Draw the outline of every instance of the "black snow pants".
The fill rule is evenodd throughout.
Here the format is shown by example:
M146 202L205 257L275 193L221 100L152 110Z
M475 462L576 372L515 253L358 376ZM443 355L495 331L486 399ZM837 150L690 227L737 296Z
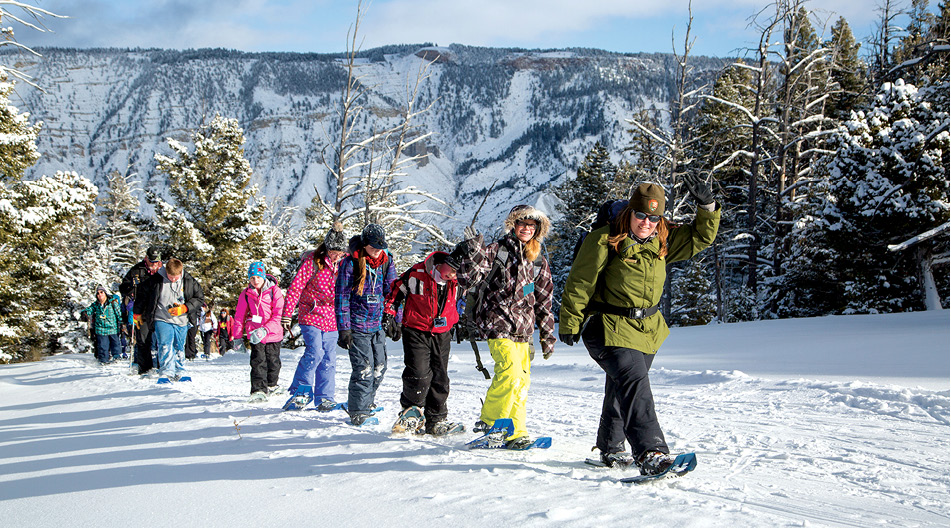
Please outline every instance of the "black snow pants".
M416 406L423 408L427 422L433 423L445 420L448 413L447 403L450 387L448 372L448 363L451 339L449 332L434 334L403 326L402 337L405 367L402 374L403 388L400 398L401 408Z
M634 349L621 347L609 347L604 344L604 326L600 316L595 316L587 325L581 337L590 355L606 373L605 391L596 443L598 448L604 452L622 452L625 439L629 442L633 456L638 457L646 451L653 450L670 453L656 415L648 374L654 356Z
M266 392L269 387L273 387L278 385L281 366L280 351L280 342L264 343L252 344L250 348L250 365L251 393L260 392Z

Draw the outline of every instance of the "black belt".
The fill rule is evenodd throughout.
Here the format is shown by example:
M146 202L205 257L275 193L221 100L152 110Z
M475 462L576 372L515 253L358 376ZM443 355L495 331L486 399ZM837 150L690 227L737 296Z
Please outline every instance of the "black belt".
M588 306L589 310L605 314L616 315L626 317L632 319L644 319L658 312L660 306L656 305L648 308L628 308L617 306L602 302L596 301L591 301Z

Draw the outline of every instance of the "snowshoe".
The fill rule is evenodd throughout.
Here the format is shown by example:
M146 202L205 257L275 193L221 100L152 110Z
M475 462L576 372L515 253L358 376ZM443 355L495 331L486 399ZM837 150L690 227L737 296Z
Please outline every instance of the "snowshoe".
M652 476L663 474L673 465L674 459L671 455L657 451L648 451L642 455L637 462L641 475Z
M419 407L415 406L411 406L401 411L397 420L392 427L392 434L401 434L405 433L422 434L425 432L426 421Z
M471 449L484 448L501 448L505 446L505 439L514 432L514 425L511 419L497 419L494 423L483 435L465 444ZM481 421L476 424L477 428L480 423L487 424Z
M262 403L267 401L267 393L263 391L259 391L252 393L248 401L250 403Z
M522 450L529 449L533 445L534 441L527 436L523 436L505 441L505 445L506 449L517 450Z
M602 451L598 459L589 458L585 460L585 463L593 466L620 469L625 469L634 465L634 460L630 453L624 452L618 452L612 453ZM592 449L598 449L596 447Z
M666 468L655 474L644 474L637 476L619 479L619 482L626 483L641 484L669 478L680 477L693 470L697 464L697 459L695 453L686 453L677 456ZM666 455L660 454L665 458L670 458L670 455ZM641 468L642 474L644 469L642 464Z
M352 425L359 427L366 425L374 425L379 423L379 420L375 417L370 416L369 414L363 413L359 413L352 416L350 421Z
M316 410L320 412L329 412L341 408L340 405L332 400L324 398L316 405Z
M435 436L444 436L461 433L465 432L465 427L460 423L443 420L444 421L432 422L426 422L425 433Z
M295 394L289 398L283 407L283 410L288 411L304 410L313 400L313 388L309 385L300 385L296 390Z
M178 381L183 382L191 382L192 380L193 379L189 376L183 376L179 378Z
M172 380L168 377L166 377L162 376L164 377L159 377L157 380L157 384L171 384Z

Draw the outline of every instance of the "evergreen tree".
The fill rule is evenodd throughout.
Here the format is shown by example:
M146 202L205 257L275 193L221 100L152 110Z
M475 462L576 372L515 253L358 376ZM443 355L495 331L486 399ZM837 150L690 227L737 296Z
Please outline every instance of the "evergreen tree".
M844 18L840 17L831 29L831 38L823 44L829 51L829 59L831 66L831 77L837 88L836 92L831 95L831 102L828 115L839 120L844 120L848 118L851 111L857 110L868 102L866 97L868 90L866 66L859 56L859 50L861 46L855 39L848 23Z
M588 230L600 205L608 199L617 199L622 197L616 190L615 182L618 175L618 167L610 161L610 155L600 142L596 142L577 170L576 175L550 190L559 200L556 218L553 223L552 233L546 241L555 289L555 313L559 311L562 291L572 264L575 247L580 235Z
M252 170L243 152L244 135L236 120L216 115L212 122L191 134L194 151L170 137L167 141L175 156L155 155L158 172L166 174L175 204L170 204L151 192L147 193L147 201L155 206L155 223L159 237L186 266L186 270L196 278L205 290L207 299L221 306L232 306L247 281L247 270L250 263L264 258L267 253L265 234L269 231L264 219L267 207L256 186L251 183Z
M107 249L110 256L108 266L118 277L122 277L130 268L140 260L145 242L137 225L140 200L136 195L138 182L130 181L131 175L124 175L116 170L107 175L108 189L106 193L99 196L100 215L103 221L97 244Z
M788 304L799 307L799 315L890 312L920 309L924 306L919 269L931 270L930 263L917 261L946 251L946 237L937 237L921 243L924 250L917 253L887 251L888 245L900 243L948 222L949 137L947 127L949 116L949 81L945 79L940 83L920 89L900 81L884 85L867 112L859 112L832 137L832 154L824 164L824 194L814 202L811 215L804 215L797 223L797 242L789 266L789 277L799 283L798 298ZM941 298L948 299L946 285Z
M716 315L716 297L713 291L713 283L709 267L698 256L685 262L671 282L671 289L672 305L676 308L671 315L670 323L680 326L704 325L711 322Z

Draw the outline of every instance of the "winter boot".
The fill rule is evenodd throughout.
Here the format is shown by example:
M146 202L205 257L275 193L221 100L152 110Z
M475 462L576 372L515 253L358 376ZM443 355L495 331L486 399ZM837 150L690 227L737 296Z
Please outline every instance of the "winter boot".
M622 452L611 453L602 451L600 454L600 460L606 467L624 469L629 467L634 464L634 460L630 453Z
M392 428L392 434L399 434L406 433L421 434L425 432L426 421L419 407L415 406L411 406L403 410L394 424Z
M641 475L657 475L665 472L673 464L674 458L667 454L657 451L647 451L637 460Z
M465 432L465 428L462 424L445 420L433 422L426 421L426 433L435 436L445 436L451 434L461 433Z
M316 410L320 412L329 412L335 409L338 405L333 400L324 398L316 406Z
M351 416L351 424L355 426L361 426L365 423L370 419L370 415L365 413L356 413Z
M516 438L507 440L505 444L506 449L515 450L524 450L529 448L534 442L530 437L526 436Z

